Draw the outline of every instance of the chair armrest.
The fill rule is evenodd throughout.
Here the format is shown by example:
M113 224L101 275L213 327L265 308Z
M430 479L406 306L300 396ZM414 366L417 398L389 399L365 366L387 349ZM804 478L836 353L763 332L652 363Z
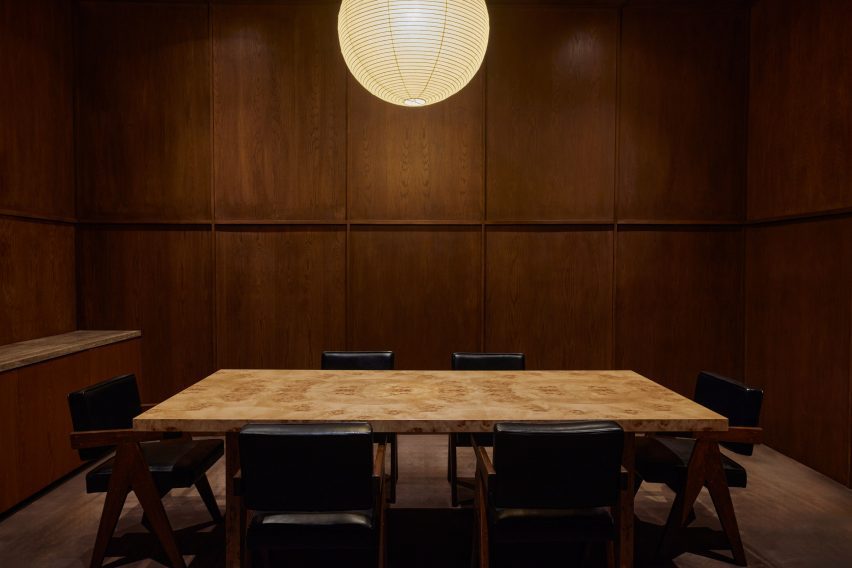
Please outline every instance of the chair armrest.
M160 403L144 403L140 405L140 407L143 411L143 412L152 408L158 405Z
M491 485L496 474L494 467L485 449L477 444L472 436L472 445L476 457L477 467L477 476L484 482L486 493Z
M762 436L763 430L759 427L730 427L727 431L717 432L696 432L694 436L698 439L719 442L742 443L751 444L758 444L762 443Z
M384 478L386 450L387 443L378 443L374 461L372 474L374 478L382 479Z
M77 432L71 432L70 437L71 445L72 449L79 449L96 447L117 445L123 443L132 443L146 441L160 440L164 438L166 432L151 432L139 431L131 429L117 429L115 430L100 430Z

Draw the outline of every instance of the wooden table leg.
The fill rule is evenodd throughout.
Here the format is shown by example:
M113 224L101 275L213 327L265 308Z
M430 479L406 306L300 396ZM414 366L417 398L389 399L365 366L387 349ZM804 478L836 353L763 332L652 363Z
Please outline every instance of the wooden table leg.
M625 432L622 465L627 473L626 485L622 488L619 501L618 520L619 543L618 554L618 566L622 568L632 568L634 563L634 497L635 469L635 434L631 432Z
M227 432L225 446L226 470L226 524L225 529L226 551L226 568L237 568L241 567L242 549L242 542L244 534L243 517L241 513L241 498L234 494L234 478L240 467L238 432Z

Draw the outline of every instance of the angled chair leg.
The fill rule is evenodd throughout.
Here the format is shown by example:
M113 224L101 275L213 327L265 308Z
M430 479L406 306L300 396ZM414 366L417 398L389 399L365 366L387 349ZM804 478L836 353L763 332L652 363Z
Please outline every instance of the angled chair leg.
M707 442L698 440L695 445L687 469L686 477L683 484L678 490L672 506L658 551L659 557L668 557L676 540L685 524L704 483L705 477L705 466L707 458Z
M733 558L737 565L746 566L747 562L729 489L725 477L720 450L717 444L712 444L708 450L709 457L706 468L706 483L715 507L717 515L731 547Z
M214 522L221 522L223 518L217 502L213 493L206 474L203 474L195 483L196 488Z
M122 443L117 448L112 472L97 535L91 563L92 568L102 566L108 544L118 522L127 495L131 490L136 494L152 532L156 534L169 560L174 568L186 568L177 546L172 529L162 505L160 494L152 479L138 443Z

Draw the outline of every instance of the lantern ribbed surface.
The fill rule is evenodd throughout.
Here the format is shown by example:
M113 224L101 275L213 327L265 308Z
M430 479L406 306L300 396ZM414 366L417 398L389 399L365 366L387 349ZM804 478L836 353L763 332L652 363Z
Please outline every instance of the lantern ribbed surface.
M338 35L344 60L357 81L374 95L390 103L407 106L423 106L441 101L462 89L473 77L481 65L488 42L489 20L485 0L343 0L338 17Z

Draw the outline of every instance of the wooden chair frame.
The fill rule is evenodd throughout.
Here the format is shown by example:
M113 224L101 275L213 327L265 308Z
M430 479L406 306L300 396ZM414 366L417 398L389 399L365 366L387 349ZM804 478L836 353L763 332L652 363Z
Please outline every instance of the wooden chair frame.
M115 530L128 494L131 490L137 495L149 528L157 537L169 561L174 568L185 568L185 563L179 551L173 530L163 507L160 493L145 461L140 442L163 440L166 436L166 432L143 432L130 429L72 432L70 436L72 449L79 449L109 446L116 446L113 469L108 487L90 564L92 568L102 567L109 542ZM197 486L209 509L208 499L215 500L205 475L204 481Z
M729 489L725 475L719 444L724 442L758 444L762 439L762 427L732 427L723 432L697 432L691 435L696 441L688 463L686 477L682 487L678 490L670 512L658 551L658 556L665 557L670 556L674 544L688 523L695 502L702 488L706 486L712 499L719 520L731 548L734 562L742 567L748 565Z

